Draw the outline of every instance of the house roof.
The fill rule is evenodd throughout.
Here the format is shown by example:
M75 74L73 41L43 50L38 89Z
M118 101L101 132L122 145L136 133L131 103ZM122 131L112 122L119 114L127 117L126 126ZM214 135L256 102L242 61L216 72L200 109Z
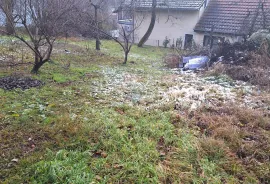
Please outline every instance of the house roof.
M206 9L199 21L195 27L194 31L201 32L211 32L212 27L214 33L228 34L241 35L246 35L258 30L261 29L270 27L270 0L210 0Z
M185 10L198 10L203 4L205 0L157 0L157 9L171 9L180 10L178 9ZM152 0L141 0L136 3L137 8L151 8L152 6Z

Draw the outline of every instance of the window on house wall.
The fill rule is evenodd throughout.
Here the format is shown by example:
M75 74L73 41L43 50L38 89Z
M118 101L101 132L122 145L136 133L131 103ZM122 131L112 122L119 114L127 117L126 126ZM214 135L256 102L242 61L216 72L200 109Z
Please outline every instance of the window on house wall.
M123 20L123 17L122 19L123 15L123 11L119 11L118 14L118 20Z
M193 35L191 34L185 34L185 38L184 49L190 49L192 46L193 39Z
M119 11L118 14L118 20L125 20L132 19L132 13L129 11Z
M205 0L204 3L204 8L206 8L207 4L207 0Z
M203 41L203 46L207 46L211 44L210 36L205 35Z
M212 36L213 41L212 46L212 47L218 45L219 42L224 42L225 38L225 37ZM207 35L205 35L203 41L203 46L211 46L211 36Z

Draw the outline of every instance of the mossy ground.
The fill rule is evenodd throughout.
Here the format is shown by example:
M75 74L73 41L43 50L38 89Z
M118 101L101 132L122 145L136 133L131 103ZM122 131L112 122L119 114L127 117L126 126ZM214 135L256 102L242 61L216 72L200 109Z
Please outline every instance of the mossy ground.
M184 111L175 110L174 102L156 104L162 97L162 92L167 91L174 83L177 76L163 66L162 57L172 50L152 47L141 48L133 47L128 64L122 65L122 52L118 45L110 41L102 41L102 51L98 52L93 49L94 41L71 39L66 43L63 39L57 44L51 62L44 65L38 75L30 76L46 82L44 86L23 91L19 89L8 91L0 90L0 148L1 152L0 169L0 183L157 183L270 183L269 141L270 137L269 112L262 110L243 109L225 104L212 108L203 106L195 111ZM22 65L11 68L0 68L0 76L16 75L29 76L31 65ZM21 57L20 49L9 50L9 43L0 49L14 56L18 61ZM24 62L32 61L31 52L24 52ZM67 49L72 53L66 54L63 49ZM262 95L261 99L268 99Z

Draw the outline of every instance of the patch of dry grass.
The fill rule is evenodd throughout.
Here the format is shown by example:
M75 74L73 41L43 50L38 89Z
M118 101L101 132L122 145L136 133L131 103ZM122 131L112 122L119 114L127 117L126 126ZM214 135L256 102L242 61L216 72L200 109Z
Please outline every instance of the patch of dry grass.
M239 180L247 181L252 178L263 183L268 183L270 180L270 173L269 169L264 170L263 168L267 168L270 163L270 145L269 147L270 136L269 132L270 128L270 117L263 112L251 109L247 109L231 106L225 106L217 108L202 108L197 112L195 114L192 120L199 129L202 137L200 143L203 155L207 156L210 159L215 160L215 157L220 157L218 158L225 161L220 163L223 168L229 173L235 173ZM249 176L253 176L250 179Z

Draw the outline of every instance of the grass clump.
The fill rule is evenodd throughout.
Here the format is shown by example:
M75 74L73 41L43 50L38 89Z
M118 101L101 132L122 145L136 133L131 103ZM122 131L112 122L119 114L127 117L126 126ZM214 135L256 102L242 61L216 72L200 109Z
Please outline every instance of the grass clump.
M53 80L56 82L63 83L67 81L68 81L67 77L62 74L56 73L54 73L53 76Z
M34 183L72 183L76 184L83 183L89 183L95 180L95 175L90 171L92 170L88 167L88 163L92 160L89 159L91 158L89 152L81 152L75 151L59 150L55 155L51 150L47 150L44 160L41 161L33 165L28 173L29 177L29 182Z

